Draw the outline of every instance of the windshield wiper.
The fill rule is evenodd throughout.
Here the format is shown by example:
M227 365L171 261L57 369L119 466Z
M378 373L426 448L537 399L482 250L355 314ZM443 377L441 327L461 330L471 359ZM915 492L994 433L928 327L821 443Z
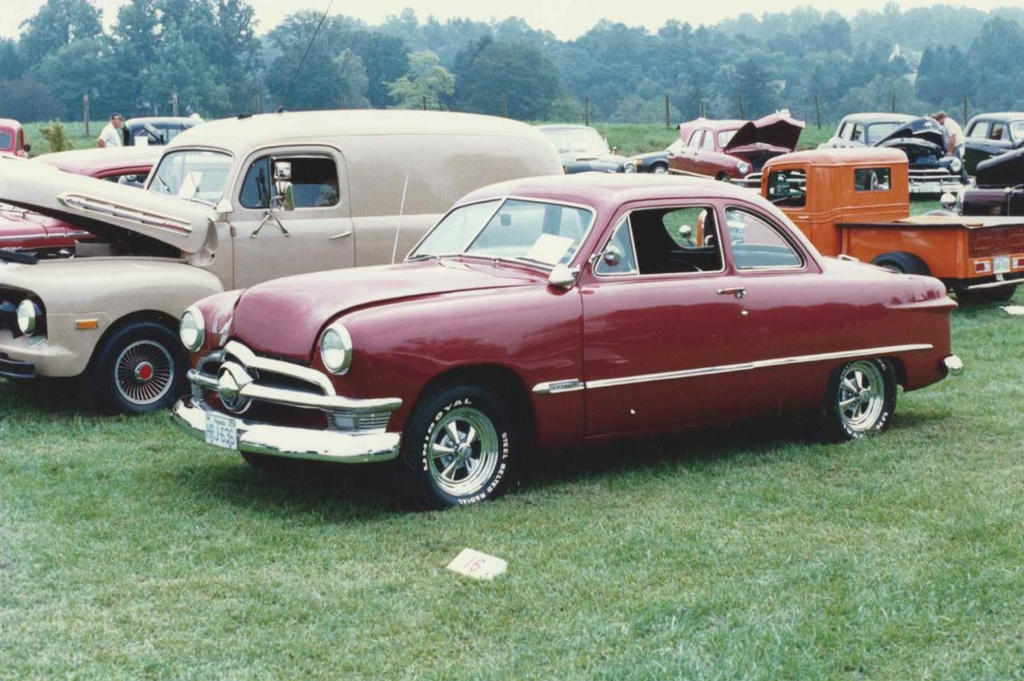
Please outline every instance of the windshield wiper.
M0 260L8 262L12 262L16 263L34 265L38 263L38 259L36 255L29 253L24 253L7 249L0 249Z

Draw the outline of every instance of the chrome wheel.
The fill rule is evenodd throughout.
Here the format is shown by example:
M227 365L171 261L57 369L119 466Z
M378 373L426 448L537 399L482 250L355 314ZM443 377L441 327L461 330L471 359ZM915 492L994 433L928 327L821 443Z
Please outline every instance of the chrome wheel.
M665 174L669 171L666 166L660 164L653 166L653 173L658 174Z
M853 435L859 435L874 429L886 408L886 382L877 363L869 361L858 361L850 364L844 368L839 380L837 400L837 416L845 428Z
M157 402L166 395L172 386L174 378L174 361L169 351L162 345L152 341L142 340L130 344L121 351L114 364L115 384L117 391L124 400L135 405L147 405Z
M490 418L484 412L472 407L458 407L449 412L435 424L429 435L427 465L430 477L441 490L450 495L460 497L477 493L494 475L500 458L498 433Z

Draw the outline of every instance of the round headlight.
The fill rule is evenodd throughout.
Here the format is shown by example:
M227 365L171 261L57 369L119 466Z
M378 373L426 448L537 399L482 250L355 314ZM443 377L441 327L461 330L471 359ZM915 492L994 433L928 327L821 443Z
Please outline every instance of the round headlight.
M202 314L196 307L192 306L187 309L182 315L179 327L179 335L182 342L185 347L192 352L197 352L202 346L205 340L205 322Z
M751 166L749 163L740 161L737 166L737 171L742 175L748 174L751 170Z
M320 356L325 367L332 373L338 375L346 373L351 366L352 358L352 341L348 331L340 322L335 322L322 334L320 342Z
M16 314L18 327L22 334L27 335L31 335L36 329L40 311L34 302L29 299L23 299L17 307Z

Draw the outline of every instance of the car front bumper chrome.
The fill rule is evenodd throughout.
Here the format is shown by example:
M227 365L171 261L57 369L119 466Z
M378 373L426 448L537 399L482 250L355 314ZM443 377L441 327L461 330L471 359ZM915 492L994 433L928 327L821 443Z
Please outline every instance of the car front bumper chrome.
M199 439L205 439L207 414L215 414L218 419L233 421L237 435L237 447L239 451L289 458L349 463L361 463L392 460L398 456L401 439L400 434L380 431L369 432L324 430L267 424L248 421L213 410L202 401L187 397L178 401L172 409L173 422Z

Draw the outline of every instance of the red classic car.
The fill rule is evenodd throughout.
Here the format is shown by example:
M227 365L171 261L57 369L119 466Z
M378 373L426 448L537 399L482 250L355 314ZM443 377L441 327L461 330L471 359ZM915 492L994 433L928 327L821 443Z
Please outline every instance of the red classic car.
M707 180L592 174L535 178L495 184L467 195L420 242L402 264L295 276L205 298L183 313L179 334L193 357L192 392L172 410L177 423L208 443L239 451L254 466L279 465L284 457L343 462L394 460L395 478L409 500L424 508L473 503L501 494L515 477L526 449L571 446L616 437L645 435L792 411L813 413L822 433L836 439L856 438L890 426L898 388L919 389L963 369L950 347L949 315L955 305L936 278L893 274L862 263L823 257L777 208L750 191Z
M158 148L141 147L81 150L46 154L25 162L30 163L44 163L68 172L141 187L160 152ZM62 249L73 248L76 240L92 238L89 233L70 226L60 220L0 203L0 248L17 250L43 257L57 253Z
M794 150L805 123L790 117L788 111L781 111L754 121L697 119L679 125L679 134L684 146L675 150L670 147L668 151L669 172L679 174L707 176L720 180L733 180L745 186L759 187L761 167L768 159Z
M0 118L0 153L8 153L23 157L26 157L31 147L25 143L25 138L24 131L21 125L17 120Z

